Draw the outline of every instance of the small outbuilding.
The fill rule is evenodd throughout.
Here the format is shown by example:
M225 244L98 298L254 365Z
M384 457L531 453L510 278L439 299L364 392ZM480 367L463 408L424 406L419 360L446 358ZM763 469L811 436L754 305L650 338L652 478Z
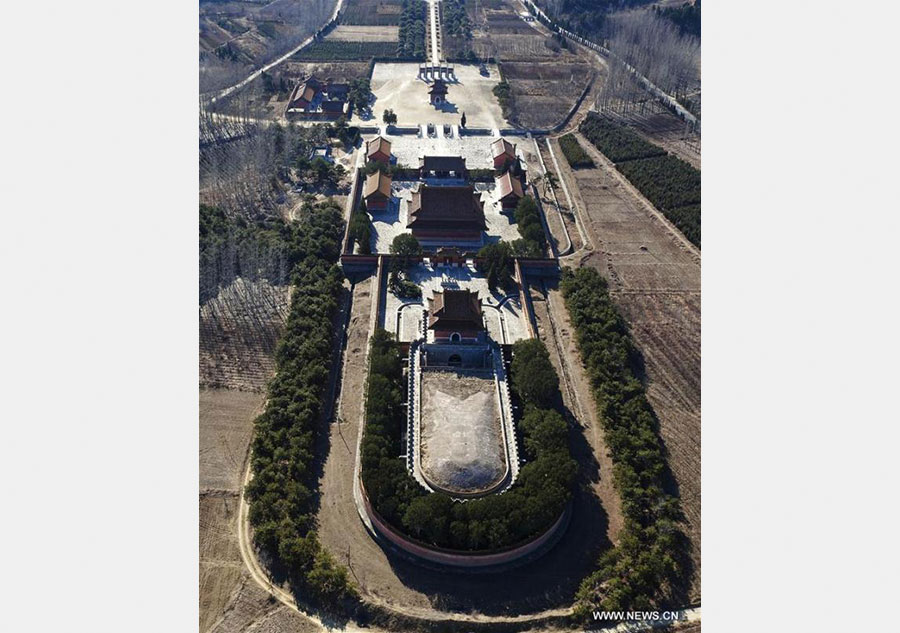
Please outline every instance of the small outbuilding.
M389 166L391 153L391 143L385 138L379 136L367 142L367 161L372 161L381 163Z
M298 84L295 87L289 99L288 109L298 109L303 111L307 110L323 87L322 82L318 80L315 76L311 76L304 81Z
M491 147L492 158L495 169L500 170L516 162L516 145L510 143L501 137L492 142Z
M501 206L504 211L514 210L524 195L524 190L522 182L519 178L513 176L511 171L507 171L500 176L495 178L495 182Z
M387 208L391 198L391 185L392 181L391 176L380 171L376 171L367 177L363 189L363 197L365 201L367 210L383 210Z

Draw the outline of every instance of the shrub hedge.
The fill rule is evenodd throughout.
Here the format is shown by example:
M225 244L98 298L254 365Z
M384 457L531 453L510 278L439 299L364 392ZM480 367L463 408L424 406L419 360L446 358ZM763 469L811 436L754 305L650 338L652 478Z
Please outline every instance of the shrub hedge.
M292 272L293 293L285 332L276 351L276 374L269 384L265 411L256 419L251 458L253 477L248 485L249 517L256 545L285 570L293 586L301 587L326 604L356 593L347 578L346 572L318 542L315 525L317 483L313 467L315 438L320 424L329 373L334 332L332 320L337 310L344 275L335 264L339 254L343 224L340 208L331 201L305 208L303 221L292 227L292 246L297 262Z
M533 197L529 195L525 195L519 201L515 210L515 217L518 231L522 238L535 250L543 254L546 244L546 238L540 216L540 212L536 203Z
M452 36L456 36L470 39L472 36L472 23L468 16L464 0L447 0L441 4L441 22L445 33Z
M701 184L700 172L681 159L671 155L656 157L617 164L617 168L656 207L661 211L696 245L700 245L700 218ZM688 211L682 210L686 207L691 207Z
M359 208L352 213L349 224L348 234L351 240L359 245L359 254L371 254L371 222L366 210L364 201Z
M579 131L590 141L606 156L615 163L624 161L665 155L666 151L659 147L648 142L628 128L618 125L591 111L579 127Z
M574 169L585 168L591 168L595 166L593 161L581 146L575 137L571 134L567 134L559 138L560 146L568 162Z
M458 504L444 493L428 493L407 471L405 461L399 457L406 450L401 445L401 431L406 422L404 402L405 385L398 345L387 331L378 330L371 339L364 436L362 442L362 478L370 501L382 518L402 533L427 544L466 551L483 551L512 546L533 538L545 531L558 519L570 497L577 465L569 454L566 422L556 410L540 408L537 403L518 394L525 407L525 414L519 424L524 444L522 453L525 461L513 486L502 495L490 495ZM527 346L544 345L539 341L521 341L512 348L514 356ZM526 366L518 371L527 372L530 368Z
M416 0L403 0L400 18L399 41L396 52L398 57L413 58L423 61L426 57L425 44L426 35L427 3Z
M576 615L586 617L593 610L636 610L675 605L682 595L688 569L687 542L679 526L681 515L679 500L665 490L664 481L669 474L664 449L658 434L658 424L641 383L633 369L636 352L625 323L610 298L605 280L593 268L563 269L561 288L570 317L575 328L578 347L593 388L593 393L614 465L613 482L621 498L625 522L619 546L602 555L597 570L584 580L577 594Z
M505 79L502 79L497 85L493 87L492 92L497 98L502 110L503 117L508 119L513 103L513 96L511 86Z

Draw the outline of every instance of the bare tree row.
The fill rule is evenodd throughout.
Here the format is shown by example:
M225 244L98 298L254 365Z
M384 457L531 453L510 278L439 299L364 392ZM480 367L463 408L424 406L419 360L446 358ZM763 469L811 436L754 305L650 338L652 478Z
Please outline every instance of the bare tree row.
M250 19L279 20L286 28L278 30L272 37L256 33L255 42L261 46L261 52L249 51L233 44L229 44L240 52L235 59L209 52L200 53L199 76L199 84L201 94L217 91L237 83L256 67L262 66L289 51L321 28L324 23L328 21L333 11L337 0L287 0L271 4L260 10L251 9L242 11L241 15Z
M616 79L623 73L619 60L624 61L662 90L680 101L700 87L700 41L692 36L680 34L676 26L667 20L647 11L642 11L610 16L606 23L608 47L611 54L611 78L616 71L615 66L620 66ZM610 82L610 91L632 91L625 81ZM620 98L631 95L619 94Z
M232 232L223 241L208 245L200 254L199 279L199 294L201 303L207 301L218 294L222 288L229 287L237 279L242 279L246 282L266 282L276 285L284 285L288 283L290 269L287 252L283 244L279 242L262 243L255 237Z

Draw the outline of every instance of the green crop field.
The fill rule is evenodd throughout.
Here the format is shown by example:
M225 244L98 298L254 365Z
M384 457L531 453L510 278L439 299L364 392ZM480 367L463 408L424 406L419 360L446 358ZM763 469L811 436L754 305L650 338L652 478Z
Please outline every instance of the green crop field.
M376 57L392 57L397 55L398 42L353 42L330 40L321 40L314 43L298 52L294 59L301 61L329 61L352 60L366 60Z

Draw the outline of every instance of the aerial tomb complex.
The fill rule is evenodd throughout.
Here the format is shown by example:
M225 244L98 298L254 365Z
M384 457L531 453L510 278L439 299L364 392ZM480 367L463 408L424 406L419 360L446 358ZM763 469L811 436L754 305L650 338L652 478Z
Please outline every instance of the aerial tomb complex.
M425 335L411 349L411 401L412 411L410 437L418 438L413 449L412 474L428 488L463 498L487 494L512 483L514 472L510 470L511 457L517 454L505 373L499 348L489 337L484 323L479 295L469 290L448 289L434 292L428 303Z
M509 376L513 344L536 335L517 264L514 288L492 288L479 266L479 251L484 245L520 239L512 211L527 192L525 173L515 146L504 139L467 138L461 152L416 152L416 140L379 135L365 142L367 170L358 169L359 203L363 201L373 229L372 255L354 255L352 241L348 241L342 261L346 268L358 259L376 266L375 327L389 332L397 343L405 371L405 420L400 431L407 474L429 493L441 493L459 503L502 494L516 483L521 464L515 417L522 414L513 406ZM415 558L467 568L501 564L527 556L544 546L563 523L562 519L527 543L493 553L454 551L428 546L386 522L370 504L361 478L362 519L378 539L383 538ZM396 237L412 235L422 252L399 259L391 253ZM416 294L399 294L386 282L390 270L416 289ZM373 162L391 169L370 167ZM402 261L402 272L392 263Z

